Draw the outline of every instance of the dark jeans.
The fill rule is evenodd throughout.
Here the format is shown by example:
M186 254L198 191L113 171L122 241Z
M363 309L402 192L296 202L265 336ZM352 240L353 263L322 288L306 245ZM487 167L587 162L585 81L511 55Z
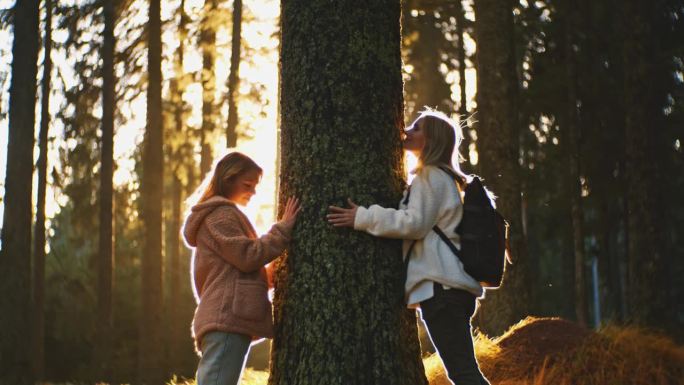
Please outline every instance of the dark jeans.
M489 384L480 371L475 358L471 330L470 319L475 310L476 299L474 295L464 290L452 289L445 290L441 284L434 283L434 297L421 302L421 314L432 341L443 362L449 378L455 385L485 385Z

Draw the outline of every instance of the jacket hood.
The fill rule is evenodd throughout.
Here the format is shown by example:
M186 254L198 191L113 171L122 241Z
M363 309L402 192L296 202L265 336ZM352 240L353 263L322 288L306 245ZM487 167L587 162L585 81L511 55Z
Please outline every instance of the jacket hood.
M205 218L218 207L223 206L234 206L234 203L223 197L219 196L214 196L203 202L192 207L190 214L186 217L182 232L186 242L189 246L196 247L197 243L197 234Z

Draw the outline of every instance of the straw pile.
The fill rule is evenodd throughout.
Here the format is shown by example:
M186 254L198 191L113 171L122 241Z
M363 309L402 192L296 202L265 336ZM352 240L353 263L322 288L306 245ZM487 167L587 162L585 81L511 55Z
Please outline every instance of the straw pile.
M555 318L535 318L529 317L514 326L502 336L492 339L476 333L475 343L476 353L482 371L493 385L606 385L610 384L659 385L684 385L684 347L677 345L667 337L633 327L618 327L612 326L593 332L566 320ZM448 385L439 356L433 355L425 359L426 371L431 385Z

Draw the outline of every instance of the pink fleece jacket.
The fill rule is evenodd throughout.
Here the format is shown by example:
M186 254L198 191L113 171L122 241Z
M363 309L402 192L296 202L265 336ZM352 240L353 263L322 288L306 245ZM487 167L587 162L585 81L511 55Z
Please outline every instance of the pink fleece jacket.
M187 245L193 248L192 267L193 287L197 304L192 326L192 333L197 347L201 346L201 340L204 334L210 331L219 331L244 334L257 338L264 337L271 338L273 334L272 307L267 295L267 280L264 265L273 260L283 252L290 239L291 225L282 222L275 224L267 234L259 238L247 217L231 202L222 197L216 196L193 207L184 224L183 232Z

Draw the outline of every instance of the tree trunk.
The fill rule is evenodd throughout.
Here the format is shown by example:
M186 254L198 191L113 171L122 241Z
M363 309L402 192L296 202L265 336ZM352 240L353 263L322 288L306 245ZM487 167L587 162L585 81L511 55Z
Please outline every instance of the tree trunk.
M468 115L466 88L466 65L465 44L464 40L465 36L465 13L463 7L462 0L456 0L456 16L457 22L456 26L457 34L457 51L459 78L460 100L458 111L460 120L465 122L463 125L463 141L460 146L461 154L466 162L469 162L469 148L472 141L470 134L470 126L467 121Z
M39 381L44 379L45 356L44 342L45 330L45 253L46 243L45 208L47 177L48 136L50 119L49 104L50 99L52 62L51 57L52 35L52 0L45 0L45 8L46 16L45 20L44 53L43 71L41 89L41 116L39 138L39 155L37 167L38 177L36 215L36 221L34 226L33 291L33 318L34 322L33 337L33 360L34 380Z
M31 319L31 263L32 185L37 63L39 42L38 29L38 1L32 0L18 1L14 7L14 36L12 48L12 56L9 110L9 121L6 171L3 202L4 210L1 236L2 248L0 259L0 327L2 333L0 340L0 383L15 384L33 384L32 372L31 341L26 338L32 334L31 323L26 321Z
M242 0L234 0L233 9L232 42L230 72L228 82L228 119L226 132L227 144L228 149L236 147L237 141L238 107L237 100L237 96L239 92L239 69L241 58L241 36L242 14Z
M97 360L99 379L111 381L112 340L113 314L112 304L113 280L113 174L114 167L113 154L114 119L116 106L115 89L114 64L115 46L114 31L116 19L114 0L105 0L103 4L104 28L102 53L103 63L102 111L102 150L101 155L99 231L97 296L98 300L97 348Z
M519 143L517 105L518 85L515 67L512 3L508 1L504 3L496 0L475 0L476 22L475 27L477 46L477 63L478 147L481 170L486 185L496 193L498 209L510 224L510 235L513 264L507 266L503 283L499 290L487 292L478 313L478 326L488 334L499 334L527 315L530 292L527 270L526 245L522 230L520 174L518 159Z
M145 237L142 261L142 312L139 345L139 372L142 383L159 384L164 380L163 364L165 361L162 334L163 329L162 262L162 212L163 190L163 135L161 85L162 80L161 69L161 37L160 0L150 0L148 32L148 73L149 78L147 96L147 124L144 141L143 154L142 195L143 220Z
M182 172L182 165L188 161L189 154L182 150L186 143L174 146L170 152L171 162L173 168L171 177L172 181L172 195L170 227L167 231L169 235L169 285L170 291L168 308L170 313L169 318L170 337L171 345L169 351L169 361L172 368L179 370L183 365L181 360L184 344L189 338L187 327L184 323L185 318L182 311L184 307L178 306L178 302L181 297L181 283L185 275L181 273L181 242L180 238L181 218L181 208L183 196L183 186L180 176ZM175 57L175 77L171 83L171 92L175 130L177 135L183 135L185 124L185 105L183 101L183 96L186 82L183 67L185 40L187 36L187 27L188 17L184 9L186 0L181 0L179 7L179 21L178 34L179 44Z
M566 68L566 95L565 124L562 128L565 143L563 145L568 166L566 175L570 198L570 216L572 221L573 237L573 256L574 262L573 266L574 288L573 292L575 316L578 323L587 326L587 306L585 286L584 261L585 261L584 242L582 196L582 189L580 177L580 161L579 157L580 145L578 121L577 60L573 46L579 45L574 36L578 21L574 7L568 0L564 0L560 8L563 12L564 24L564 52Z
M210 170L213 156L210 141L210 135L214 132L216 119L215 102L216 80L215 76L216 40L215 16L218 7L217 0L205 0L204 9L204 13L200 35L200 43L203 59L203 66L201 78L203 92L202 93L202 123L200 137L201 144L200 165L201 176L204 177Z
M32 214L31 201L35 112L38 41L38 1L25 1L16 3L14 10L14 37L12 51L13 56L10 92L9 127L4 197L4 211L2 231L2 254L0 258L0 274L3 278L0 282L0 311L3 315L0 319L0 328L3 332L0 342L0 383L32 384L31 345L26 343L25 338L32 334L31 323L26 322L31 313L31 220Z
M398 241L376 238L348 229L334 229L323 220L329 204L343 205L349 196L364 206L373 203L396 207L403 186L400 135L403 123L400 42L400 0L387 0L361 4L348 0L332 2L321 0L299 1L283 0L281 4L282 146L281 204L287 196L299 196L303 205L288 255L278 262L276 277L275 312L276 328L272 354L270 384L296 385L311 384L427 384L417 337L415 312L407 310L403 301L402 258Z
M671 320L670 306L668 302L668 272L663 251L664 234L662 201L660 191L662 184L659 180L660 155L656 143L656 138L663 125L662 100L664 95L659 95L656 85L660 76L657 64L659 43L655 33L659 2L646 2L632 0L623 3L624 38L623 47L625 111L626 176L627 230L629 235L627 244L628 276L628 311L630 320L644 326L661 328Z

